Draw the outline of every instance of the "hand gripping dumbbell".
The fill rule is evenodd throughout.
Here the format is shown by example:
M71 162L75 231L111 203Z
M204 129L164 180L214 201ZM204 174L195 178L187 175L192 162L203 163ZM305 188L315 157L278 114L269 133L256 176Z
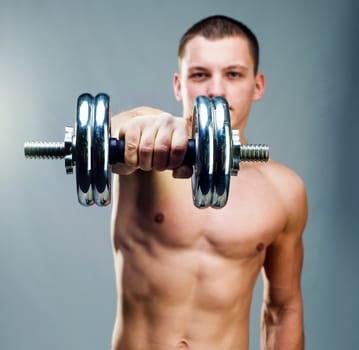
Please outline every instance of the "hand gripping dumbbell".
M72 168L76 167L76 180L78 200L83 206L89 206L95 203L99 206L105 206L109 204L111 199L111 165L120 162L124 162L124 140L120 140L110 137L110 101L108 95L101 93L94 97L89 94L83 94L78 98L75 128L66 127L64 142L26 142L24 146L25 158L48 159L65 159L66 174L74 173ZM192 185L192 190L194 205L200 208L208 207L219 208L223 207L227 202L231 175L237 175L241 161L267 161L269 157L269 148L265 145L241 145L238 130L232 132L228 105L225 99L221 97L209 98L204 96L200 96L195 99L192 126L192 132L183 164L193 166Z

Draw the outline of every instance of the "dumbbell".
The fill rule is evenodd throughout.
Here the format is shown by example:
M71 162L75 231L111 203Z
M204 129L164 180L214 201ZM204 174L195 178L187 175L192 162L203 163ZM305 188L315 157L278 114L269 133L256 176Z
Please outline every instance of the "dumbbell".
M75 166L76 174L77 197L80 203L85 206L90 206L95 203L99 206L107 206L111 200L111 165L120 162L124 162L124 153L125 141L111 138L110 123L110 99L107 94L101 93L95 96L85 93L78 97L75 127L65 127L65 137L63 142L24 142L24 152L26 158L44 159L65 159L66 174L72 174ZM199 208L211 207L216 208L222 208L227 203L231 176L238 174L241 161L267 161L269 157L269 149L267 145L240 144L239 131L231 129L228 101L221 97L209 98L205 96L198 96L195 100L193 114L192 131L183 165L193 166L192 185L192 192L194 205Z

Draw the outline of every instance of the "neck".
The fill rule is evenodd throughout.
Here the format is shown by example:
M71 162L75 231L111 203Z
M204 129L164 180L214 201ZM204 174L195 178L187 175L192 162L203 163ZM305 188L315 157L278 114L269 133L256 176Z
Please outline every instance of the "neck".
M243 144L247 144L247 140L243 129L240 129L240 133L239 131L240 137L240 143Z

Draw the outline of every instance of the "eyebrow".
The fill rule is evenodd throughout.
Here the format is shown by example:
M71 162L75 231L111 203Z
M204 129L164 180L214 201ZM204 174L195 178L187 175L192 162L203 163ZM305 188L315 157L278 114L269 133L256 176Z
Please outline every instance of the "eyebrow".
M205 70L209 69L202 66L190 66L192 67L188 67L188 71L195 70Z
M225 70L238 69L244 70L248 70L249 68L248 66L240 64L235 64L237 65L231 65L225 68Z
M231 65L224 68L221 70L230 70L234 69L247 70L249 69L249 67L245 65L239 64L234 64L236 65ZM208 68L201 66L192 66L188 68L188 71L197 70L203 71L208 70Z

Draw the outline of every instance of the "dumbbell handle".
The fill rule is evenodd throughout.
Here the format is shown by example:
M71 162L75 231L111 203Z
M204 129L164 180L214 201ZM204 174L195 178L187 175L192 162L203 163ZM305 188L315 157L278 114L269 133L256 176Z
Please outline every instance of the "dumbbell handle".
M124 163L125 141L121 139L120 140L115 138L110 138L109 143L109 164ZM196 152L195 141L194 139L189 139L188 142L186 154L184 160L182 164L185 165L193 166L195 163Z

